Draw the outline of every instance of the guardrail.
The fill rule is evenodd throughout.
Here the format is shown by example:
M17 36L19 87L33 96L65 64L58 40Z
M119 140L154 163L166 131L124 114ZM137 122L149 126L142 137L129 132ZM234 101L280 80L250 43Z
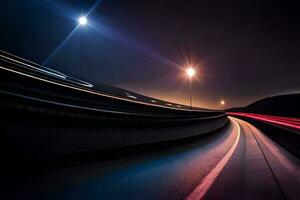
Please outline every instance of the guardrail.
M203 117L221 114L221 112L192 110L166 107L159 105L144 103L145 102L130 101L126 99L103 95L95 91L83 90L79 87L70 86L64 83L54 84L53 82L43 81L38 77L37 79L30 76L26 76L22 73L21 75L16 71L8 71L5 67L5 69L0 66L1 74L0 87L0 91L21 96L28 96L42 100L43 99L49 101L69 104L98 109L114 111L137 113L149 114L150 115L156 114L172 116L173 115L178 115L201 116Z
M144 108L151 110L163 109L165 114L166 110L171 111L184 111L192 113L198 110L196 109L190 110L188 107L167 102L139 95L141 99L137 99L133 94L128 93L129 91L124 90L107 86L101 87L101 92L93 87L87 87L86 84L81 84L85 81L77 80L79 81L70 81L71 78L75 79L64 74L44 67L8 53L0 51L0 67L1 73L8 74L2 77L4 78L2 81L4 87L11 87L16 89L20 87L19 83L23 83L21 90L27 89L31 93L38 91L41 95L45 89L45 87L47 92L56 94L56 99L62 96L66 99L66 92L71 99L74 99L87 101L92 97L93 101L88 102L90 106L97 103L97 97L100 98L100 102L105 106L114 105L118 105L122 106L122 104L126 105L127 112L129 110L130 106L135 105L135 107ZM208 112L209 113L215 111L201 109L202 113ZM106 98L110 101L105 104L104 100ZM43 94L48 96L48 93ZM130 97L135 97L134 99Z
M30 162L35 160L57 156L89 152L97 150L163 142L188 138L210 133L224 126L228 121L226 114L218 111L200 110L192 110L181 108L176 108L131 100L104 94L81 85L76 85L46 74L19 68L12 63L0 62L0 106L3 123L1 129L2 134L1 145L2 158L3 163L11 163Z

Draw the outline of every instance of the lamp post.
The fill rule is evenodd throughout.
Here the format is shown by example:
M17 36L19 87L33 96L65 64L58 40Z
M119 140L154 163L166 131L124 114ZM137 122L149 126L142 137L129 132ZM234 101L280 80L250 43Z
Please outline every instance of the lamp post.
M194 68L193 67L189 67L188 69L187 67L186 73L189 78L189 85L190 99L189 98L190 102L190 109L192 109L192 78L195 74L196 73Z

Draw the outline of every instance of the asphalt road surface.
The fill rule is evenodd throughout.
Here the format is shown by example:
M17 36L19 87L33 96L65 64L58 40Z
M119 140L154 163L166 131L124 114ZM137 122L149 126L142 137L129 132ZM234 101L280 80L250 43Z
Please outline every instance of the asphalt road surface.
M130 199L259 199L299 199L300 193L300 161L275 143L249 123L235 118L230 118L230 124L218 133L196 141L163 149L129 155L123 157L101 160L91 163L82 163L82 165L42 171L28 175L21 176L16 173L6 173L6 178L2 180L1 192L3 199Z

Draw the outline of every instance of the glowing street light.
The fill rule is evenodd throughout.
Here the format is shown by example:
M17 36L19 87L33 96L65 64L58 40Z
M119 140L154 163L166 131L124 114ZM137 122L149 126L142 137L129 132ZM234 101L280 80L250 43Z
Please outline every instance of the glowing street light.
M224 108L225 103L225 102L226 101L222 100L220 102L220 109L221 111L223 106Z
M84 16L82 16L78 18L78 23L81 25L86 25L87 23L87 18Z
M195 69L192 67L190 67L186 69L186 73L189 78L190 96L190 109L192 109L192 78L196 73Z
M223 100L221 100L220 103L223 107L225 105L225 101Z
M195 75L195 69L191 67L189 67L186 71L187 75L191 78Z

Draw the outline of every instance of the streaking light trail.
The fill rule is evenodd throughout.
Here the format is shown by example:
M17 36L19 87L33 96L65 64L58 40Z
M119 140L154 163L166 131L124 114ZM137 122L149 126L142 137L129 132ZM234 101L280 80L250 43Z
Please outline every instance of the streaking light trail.
M193 192L187 196L186 200L198 200L203 199L206 194L209 190L224 168L227 163L232 156L236 149L238 145L241 132L241 129L239 123L234 119L232 119L232 121L235 125L237 128L237 135L234 143L230 149L219 163L206 175L199 185L195 188Z
M246 117L258 120L264 122L272 123L273 124L287 127L300 130L300 119L296 118L283 117L277 116L263 115L261 114L247 113L229 112L226 114L234 116L239 116Z

